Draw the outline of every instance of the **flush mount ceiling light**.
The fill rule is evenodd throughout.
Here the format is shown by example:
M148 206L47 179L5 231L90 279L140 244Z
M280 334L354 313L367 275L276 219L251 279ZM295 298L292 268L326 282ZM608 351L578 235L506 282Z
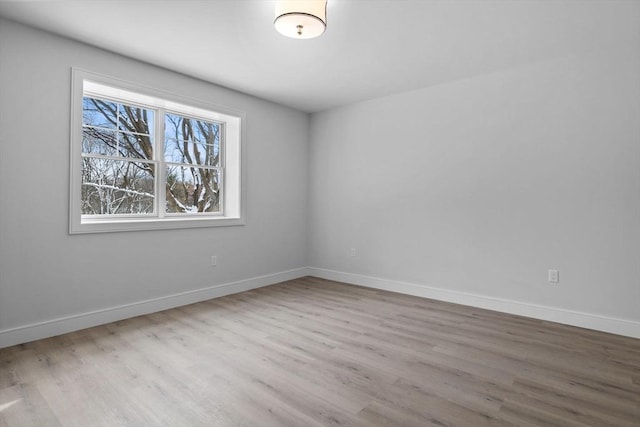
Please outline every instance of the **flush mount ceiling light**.
M326 28L326 0L277 0L275 8L275 18L274 25L278 32L288 37L299 39L307 39L316 37L322 34Z

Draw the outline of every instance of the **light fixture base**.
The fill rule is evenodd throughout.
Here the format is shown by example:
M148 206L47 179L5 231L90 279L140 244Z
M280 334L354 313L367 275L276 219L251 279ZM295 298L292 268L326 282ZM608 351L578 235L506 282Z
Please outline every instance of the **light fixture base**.
M288 37L299 39L308 39L320 36L326 30L326 0L277 0L276 5L274 25L278 32Z

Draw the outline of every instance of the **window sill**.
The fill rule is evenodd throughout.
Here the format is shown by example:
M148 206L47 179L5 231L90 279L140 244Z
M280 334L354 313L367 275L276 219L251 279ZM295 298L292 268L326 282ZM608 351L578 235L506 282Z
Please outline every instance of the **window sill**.
M188 218L165 218L161 219L157 218L121 219L114 220L98 219L84 219L80 222L70 224L70 234L83 234L94 233L117 232L176 229L227 226L240 226L246 224L242 218L224 217L192 217Z

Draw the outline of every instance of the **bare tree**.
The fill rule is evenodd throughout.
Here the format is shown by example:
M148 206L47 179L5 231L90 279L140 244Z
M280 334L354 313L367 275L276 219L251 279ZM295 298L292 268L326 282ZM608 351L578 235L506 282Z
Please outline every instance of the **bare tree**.
M154 181L157 173L163 173L155 169L154 151L154 112L146 109L93 98L86 97L84 101L82 213L87 214L136 214L153 212L154 200ZM166 211L172 213L199 212L215 212L219 210L220 198L220 124L166 113L164 142L155 147L164 146L164 157L166 161Z

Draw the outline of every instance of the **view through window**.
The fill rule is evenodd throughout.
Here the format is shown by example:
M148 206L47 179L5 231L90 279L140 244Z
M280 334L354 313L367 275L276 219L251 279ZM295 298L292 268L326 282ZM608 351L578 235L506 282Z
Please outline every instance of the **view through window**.
M84 224L86 231L162 228L147 225L163 221L174 224L181 219L240 219L240 148L241 144L240 117L201 108L82 79L80 134L74 139L81 139L80 145L72 139L72 157L79 151L80 163L71 184L72 191L79 190L72 197L72 218L71 230L81 232ZM138 223L140 225L118 226L108 224ZM209 225L226 225L222 220Z

